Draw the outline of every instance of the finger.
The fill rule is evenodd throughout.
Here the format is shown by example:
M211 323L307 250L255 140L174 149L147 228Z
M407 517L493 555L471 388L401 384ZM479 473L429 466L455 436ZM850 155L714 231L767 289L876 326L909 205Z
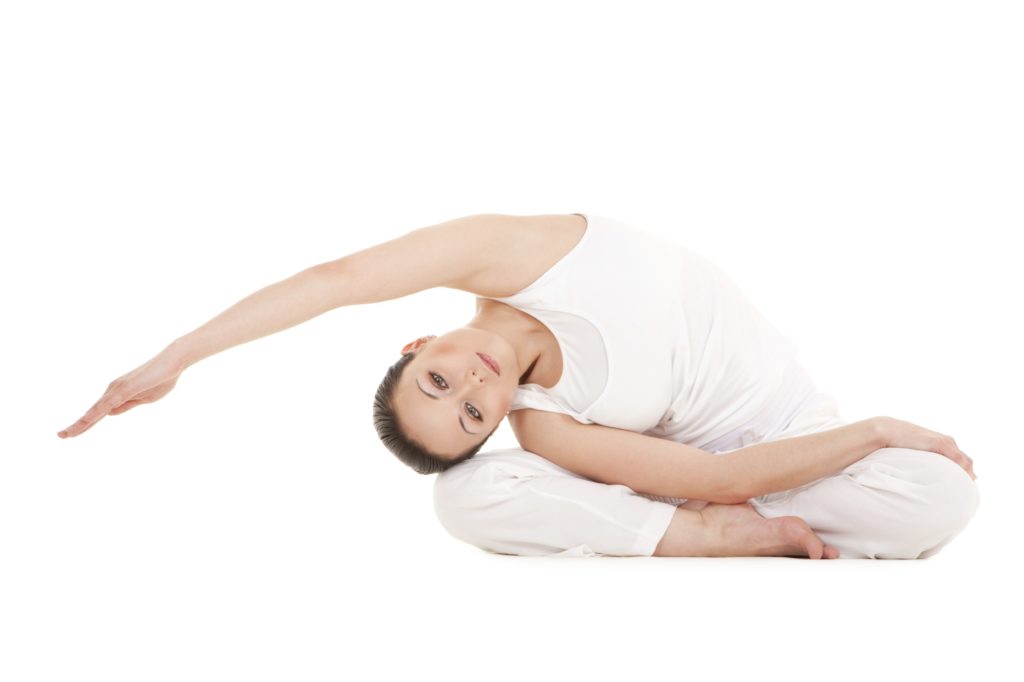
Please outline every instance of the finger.
M974 477L973 469L973 465L971 461L964 455L962 455L962 465L967 472L973 477Z
M943 438L946 442L944 447L940 448L939 452L963 468L967 473L972 474L971 469L971 463L969 459L953 442L952 438L947 436Z
M961 451L960 450L961 456L962 454L965 458L972 473L973 473L974 469L974 466L973 459Z
M83 417L64 430L65 437L76 437L87 431L101 419L103 415L93 418Z
M88 423L87 416L84 416L57 434L63 438L74 437L81 434L86 428Z
M66 437L73 437L81 434L90 429L112 409L120 405L124 399L119 391L107 393L96 403L77 421L65 430Z

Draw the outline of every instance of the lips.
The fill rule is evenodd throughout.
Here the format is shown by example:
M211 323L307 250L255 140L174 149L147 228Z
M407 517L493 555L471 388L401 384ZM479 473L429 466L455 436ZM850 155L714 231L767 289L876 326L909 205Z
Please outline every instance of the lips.
M481 353L476 353L481 359L495 374L500 376L500 367L497 362L488 356Z

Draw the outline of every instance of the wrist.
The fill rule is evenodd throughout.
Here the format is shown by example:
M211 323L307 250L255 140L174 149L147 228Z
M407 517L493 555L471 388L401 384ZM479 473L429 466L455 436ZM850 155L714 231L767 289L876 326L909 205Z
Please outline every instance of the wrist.
M196 344L188 335L177 338L172 342L161 352L171 359L180 372L183 371L200 359L197 353Z

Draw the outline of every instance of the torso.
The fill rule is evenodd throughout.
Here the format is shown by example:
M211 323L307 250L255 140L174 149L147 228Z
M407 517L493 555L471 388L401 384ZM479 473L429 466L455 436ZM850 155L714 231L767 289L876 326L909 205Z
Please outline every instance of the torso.
M586 219L579 215L526 216L511 223L507 242L497 247L495 252L502 254L502 267L493 267L455 288L483 297L510 297L528 287L568 254L581 240L587 228ZM509 313L524 317L535 329L541 340L542 350L532 371L520 379L520 383L537 384L544 388L552 388L559 382L563 370L561 353L556 339L548 327L532 316L505 303L488 298L486 304L506 307Z

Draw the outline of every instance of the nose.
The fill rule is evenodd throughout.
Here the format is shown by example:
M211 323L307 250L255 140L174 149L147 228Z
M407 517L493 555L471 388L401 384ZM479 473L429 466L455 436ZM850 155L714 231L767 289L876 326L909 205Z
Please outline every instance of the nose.
M463 395L463 397L470 395L478 388L483 388L485 385L482 379L483 373L479 369L471 367L468 380L464 381L460 391Z
M469 378L466 384L471 387L478 387L482 388L488 385L489 377L485 378L487 375L487 369L484 367L476 366L472 364L469 367Z

